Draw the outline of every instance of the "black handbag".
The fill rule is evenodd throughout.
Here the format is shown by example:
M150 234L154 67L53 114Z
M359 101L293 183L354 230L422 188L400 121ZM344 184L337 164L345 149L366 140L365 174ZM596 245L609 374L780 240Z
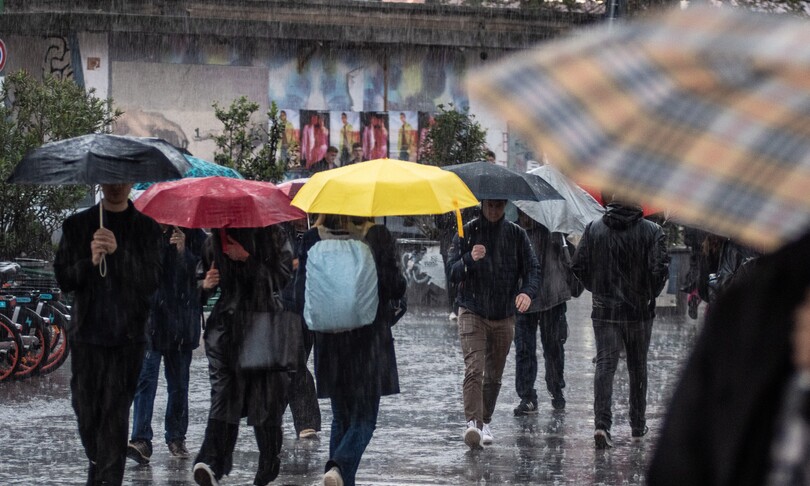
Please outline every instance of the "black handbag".
M245 370L296 371L299 363L304 362L303 355L304 351L301 318L298 314L283 310L272 312L246 312L241 323L235 323L243 328L238 354L238 363L240 368Z

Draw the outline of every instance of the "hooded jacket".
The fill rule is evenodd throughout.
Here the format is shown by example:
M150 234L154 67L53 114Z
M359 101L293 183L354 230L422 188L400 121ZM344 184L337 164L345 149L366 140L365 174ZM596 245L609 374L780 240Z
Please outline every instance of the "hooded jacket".
M480 217L464 225L464 238L455 237L447 262L451 282L459 284L456 301L459 305L487 319L498 320L507 318L516 314L515 297L521 293L526 293L532 300L536 297L539 285L539 265L526 233L521 227L502 218L495 223ZM476 243L486 246L486 256L478 261L473 260L471 250Z
M662 290L668 274L669 257L667 253L665 236L660 226L643 218L642 208L635 206L626 206L619 203L610 203L603 217L590 223L586 228L574 256L572 269L582 283L593 295L592 319L615 321L631 321L652 319L655 315L655 299Z

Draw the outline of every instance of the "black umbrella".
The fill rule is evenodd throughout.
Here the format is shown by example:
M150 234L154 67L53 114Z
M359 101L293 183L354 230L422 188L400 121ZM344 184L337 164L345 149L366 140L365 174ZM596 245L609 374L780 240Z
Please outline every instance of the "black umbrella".
M447 170L456 173L470 189L479 200L490 199L521 200L542 201L564 198L554 188L541 178L527 175L499 165L488 162L472 162L443 167Z
M91 134L45 144L25 155L6 182L12 183L61 185L74 184L105 184L151 182L180 178L191 166L181 152L175 147L162 139L124 136L105 134Z

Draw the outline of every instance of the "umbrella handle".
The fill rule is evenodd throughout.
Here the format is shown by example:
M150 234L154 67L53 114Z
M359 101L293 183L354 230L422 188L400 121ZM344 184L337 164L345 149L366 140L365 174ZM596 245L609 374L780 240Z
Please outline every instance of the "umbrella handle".
M100 261L99 266L99 270L101 277L106 277L107 272L107 268L105 255L102 255ZM103 221L103 202L99 201L100 228L104 228Z
M462 239L464 238L464 234L462 217L460 209L457 201L454 201L455 211L456 218L459 238Z

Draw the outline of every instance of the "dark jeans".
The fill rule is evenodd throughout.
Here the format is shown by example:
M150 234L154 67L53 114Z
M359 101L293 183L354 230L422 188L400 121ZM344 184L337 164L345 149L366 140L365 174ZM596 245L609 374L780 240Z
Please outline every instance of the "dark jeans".
M603 321L594 319L593 324L597 354L596 369L594 379L594 399L595 428L610 430L612 423L612 401L613 381L622 345L626 350L629 379L629 416L631 428L635 432L642 432L646 423L645 419L647 387L647 357L652 329L653 320L635 321Z
M546 388L553 398L562 398L562 390L565 386L564 375L564 345L568 336L568 326L566 317L567 305L563 303L550 309L536 313L518 314L515 328L516 370L515 383L517 395L523 400L537 401L537 393L534 387L538 371L537 352L537 331L539 327L544 360Z
M303 429L313 429L317 431L321 431L321 415L316 393L315 382L312 374L306 366L314 344L314 333L310 331L302 319L301 323L303 330L303 342L305 350L303 363L299 363L299 369L293 374L290 392L290 409L296 433L300 433Z
M164 362L164 374L167 382L168 398L165 419L165 441L185 440L188 423L188 402L189 372L192 356L192 350L175 350L165 351L147 350L144 359L134 400L133 422L131 440L142 440L151 441L153 437L153 431L151 425L154 401L158 384L161 358Z
M129 410L133 400L144 355L144 343L113 347L107 347L73 342L71 346L71 383L72 405L77 417L79 434L88 459L96 464L92 468L92 479L88 484L103 484L122 485L126 458L127 438L129 427Z
M325 467L325 472L329 471L332 467L337 466L340 470L345 486L355 486L355 477L362 455L370 441L376 426L380 400L379 396L343 395L330 398L333 417L331 429L330 444L330 458Z

